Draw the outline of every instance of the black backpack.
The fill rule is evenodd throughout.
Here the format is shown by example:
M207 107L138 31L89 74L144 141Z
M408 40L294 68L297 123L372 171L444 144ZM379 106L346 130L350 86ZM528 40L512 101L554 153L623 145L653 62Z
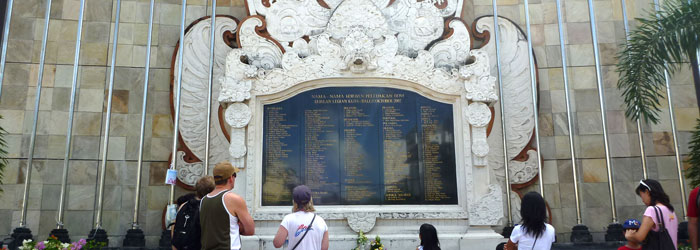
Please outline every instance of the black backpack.
M177 213L176 221L174 227L173 237L171 243L179 250L197 250L201 249L201 228L199 218L199 207L200 203L198 200L192 199L185 203Z
M657 206L654 206L654 208L657 220L659 223L659 232L649 231L649 232L646 238L646 243L642 247L643 250L676 250L675 246L671 237L665 226L663 214Z

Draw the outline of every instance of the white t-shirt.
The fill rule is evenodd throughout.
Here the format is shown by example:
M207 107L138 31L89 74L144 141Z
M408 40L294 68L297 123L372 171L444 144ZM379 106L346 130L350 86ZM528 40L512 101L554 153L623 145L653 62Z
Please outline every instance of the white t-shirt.
M288 250L291 250L297 243L307 230L309 223L313 220L314 213L309 213L302 211L297 211L299 212L292 213L285 216L280 225L288 231ZM329 230L323 218L317 215L312 224L311 229L304 238L296 249L299 250L320 250L322 243L324 233Z
M541 250L547 250L551 249L551 245L555 240L555 229L549 224L545 223L546 229L539 237L535 243L535 239L533 235L529 234L525 234L524 228L520 225L515 226L511 234L510 239L512 242L518 244L518 250L528 250L532 249ZM533 249L533 243L536 245Z

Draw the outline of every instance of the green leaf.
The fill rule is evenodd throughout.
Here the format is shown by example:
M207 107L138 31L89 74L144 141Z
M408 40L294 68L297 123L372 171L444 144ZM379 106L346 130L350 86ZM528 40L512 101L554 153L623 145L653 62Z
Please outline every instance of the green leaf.
M671 74L675 72L680 68L679 62L687 61L700 45L698 38L700 31L700 1L674 0L668 0L662 10L648 13L648 17L636 19L641 24L629 34L629 40L627 44L623 44L618 56L617 70L620 76L617 86L621 91L626 107L625 115L634 120L638 119L656 124L659 120L660 104L660 99L664 99L665 83L664 70Z

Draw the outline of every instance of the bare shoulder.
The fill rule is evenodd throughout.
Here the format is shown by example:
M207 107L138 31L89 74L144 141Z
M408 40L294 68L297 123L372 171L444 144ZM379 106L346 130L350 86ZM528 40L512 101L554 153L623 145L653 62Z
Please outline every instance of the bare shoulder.
M241 206L245 207L246 205L245 200L239 195L235 193L231 192L227 192L224 197L225 202L234 206Z
M233 192L227 192L224 197L226 199L230 201L237 202L245 202L243 198L239 195Z

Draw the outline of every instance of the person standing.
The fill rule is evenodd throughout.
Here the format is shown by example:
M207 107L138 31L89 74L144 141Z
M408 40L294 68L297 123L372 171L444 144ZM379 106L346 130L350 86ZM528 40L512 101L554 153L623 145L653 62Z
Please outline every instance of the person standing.
M285 216L281 223L279 228L273 240L273 244L275 248L279 248L283 246L286 240L288 240L288 250L328 250L329 244L328 228L323 218L312 212L315 212L310 189L306 185L301 185L293 188L293 204L292 213Z
M541 195L535 192L529 192L523 196L522 200L520 213L522 218L522 225L517 225L514 227L509 240L505 246L505 250L526 249L549 250L555 240L555 229L549 224L545 222L547 218L545 202Z
M689 197L689 202L687 207L688 225L688 232L691 243L692 250L698 250L699 243L698 240L699 236L698 227L698 195L700 186L695 188L690 192Z
M426 223L421 225L419 229L419 238L421 242L419 246L418 246L416 250L441 250L437 232L436 228L432 225Z
M670 202L669 198L658 181L651 179L641 180L635 191L641 198L643 202L647 207L643 215L643 219L640 228L636 231L626 231L625 234L626 239L640 243L644 241L643 247L653 244L658 244L659 249L677 249L678 219L675 214L674 209ZM645 242L650 234L655 236ZM660 229L665 228L665 231Z
M171 228L171 241L173 250L201 250L201 227L199 221L200 200L215 188L214 179L210 176L204 176L199 179L195 185L196 193L184 202L177 202L180 204L177 213L176 220L172 223L174 224ZM182 197L190 197L188 194Z
M255 224L248 210L244 198L230 191L235 187L235 180L239 169L233 166L228 162L222 162L215 165L213 172L214 179L216 186L214 190L202 198L200 208L201 240L202 246L202 250L239 250L241 247L240 235L253 235L255 232Z

